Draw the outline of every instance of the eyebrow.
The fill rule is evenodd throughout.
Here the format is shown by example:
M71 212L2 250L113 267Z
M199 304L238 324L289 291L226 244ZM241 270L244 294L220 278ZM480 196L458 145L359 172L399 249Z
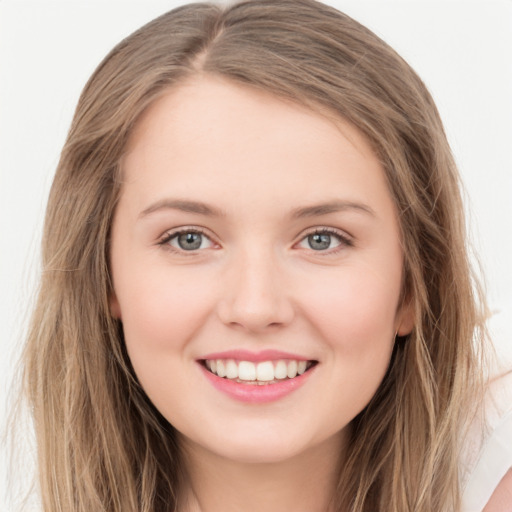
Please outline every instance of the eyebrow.
M179 199L162 199L151 205L140 213L139 218L145 217L157 211L171 209L192 213L210 217L227 217L226 212L218 208L202 202ZM335 200L324 203L293 209L290 214L290 218L297 219L319 216L344 211L353 210L375 216L374 210L366 204L351 201L339 200Z
M213 217L224 217L227 215L224 211L205 203L179 199L162 199L151 205L140 213L139 217L143 217L160 210L173 209L191 213L195 213L201 215Z
M372 216L376 216L375 211L369 206L365 204L351 201L339 200L335 200L330 202L304 207L297 208L291 211L291 217L296 219L318 216L344 211L353 210L368 214Z

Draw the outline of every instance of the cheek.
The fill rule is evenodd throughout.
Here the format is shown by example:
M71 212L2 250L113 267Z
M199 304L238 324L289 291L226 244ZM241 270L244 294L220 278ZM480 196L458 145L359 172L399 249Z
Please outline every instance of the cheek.
M133 270L125 282L116 282L116 290L119 300L126 343L131 359L145 352L154 355L167 353L171 354L186 348L187 344L194 336L196 330L200 328L208 314L208 306L211 302L207 288L198 286L201 281L196 279L190 280L190 273L154 268Z
M317 278L308 288L307 301L305 306L318 329L325 333L325 337L329 339L336 345L348 351L357 351L361 349L368 343L377 342L381 339L387 339L394 334L396 313L400 291L400 274L392 271L387 274L374 271L364 268L345 268L337 274L326 276L323 282Z
M307 303L304 307L308 309L310 320L326 345L326 359L333 362L324 368L330 372L329 379L333 389L342 391L322 395L325 407L333 411L339 411L335 425L347 424L368 404L380 385L389 365L394 343L396 310L400 292L400 273L370 271L367 267L345 269L336 276L331 276L323 282L317 279L315 287L311 282Z
M120 299L120 305L126 349L138 380L148 396L160 412L171 421L175 419L177 410L189 410L190 406L184 400L184 385L188 394L192 392L188 378L195 364L191 352L193 346L191 342L205 323L210 310L211 299L206 288L198 286L201 281L191 277L190 273L179 270L159 267L137 269L132 266L129 274L124 273L121 277L129 276L125 281L121 279L116 282L116 291Z

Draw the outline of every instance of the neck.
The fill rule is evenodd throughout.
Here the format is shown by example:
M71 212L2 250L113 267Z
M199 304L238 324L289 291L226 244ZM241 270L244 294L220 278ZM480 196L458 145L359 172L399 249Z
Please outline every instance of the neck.
M188 440L181 442L188 475L187 486L183 489L180 512L259 512L263 510L270 512L289 510L296 512L334 512L331 503L338 482L339 466L345 443L345 435L340 433L328 440L286 460L274 462L245 462L231 460L205 450Z

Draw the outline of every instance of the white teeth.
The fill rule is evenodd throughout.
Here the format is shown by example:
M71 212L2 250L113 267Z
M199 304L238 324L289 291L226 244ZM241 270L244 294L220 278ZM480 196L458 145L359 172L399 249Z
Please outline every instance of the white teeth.
M274 373L275 379L283 379L287 377L287 365L285 361L279 360L281 361L278 361L274 369Z
M224 377L226 376L225 365L223 361L224 360L217 360L217 370L216 372L219 377Z
M274 367L272 361L268 361L264 362L257 363L256 372L256 376L258 381L270 381L274 380Z
M213 373L223 378L225 377L231 380L236 380L250 383L263 385L285 379L292 379L304 373L308 369L311 364L307 361L288 360L268 361L264 361L257 363L246 361L238 361L231 359L205 360L205 366Z
M236 379L238 376L238 368L236 362L233 360L228 360L225 367L226 371L226 377L229 379Z
M254 363L246 361L240 361L238 367L238 377L240 380L244 380L248 381L252 380L256 380L256 367Z
M287 374L288 378L294 378L297 374L297 366L298 368L297 361L295 361L293 360L288 363Z

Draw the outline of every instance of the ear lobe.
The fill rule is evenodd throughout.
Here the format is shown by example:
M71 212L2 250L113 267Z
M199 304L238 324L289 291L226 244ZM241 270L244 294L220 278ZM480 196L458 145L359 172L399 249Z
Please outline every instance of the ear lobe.
M410 298L406 298L401 306L397 315L397 322L396 329L397 335L401 337L407 335L411 333L414 327L415 323L415 312L414 301Z
M109 299L109 303L111 315L114 319L121 320L122 315L121 314L121 310L119 302L116 295L114 291L112 291L112 292Z

